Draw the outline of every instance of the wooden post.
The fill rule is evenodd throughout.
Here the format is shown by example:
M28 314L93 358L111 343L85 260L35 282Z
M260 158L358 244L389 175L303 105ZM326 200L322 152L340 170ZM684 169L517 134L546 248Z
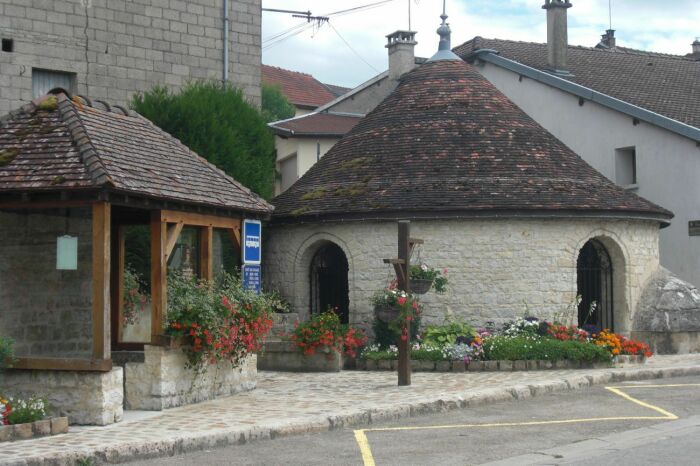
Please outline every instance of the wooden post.
M200 243L200 272L201 278L210 281L214 279L213 272L213 227L211 226L201 228Z
M97 202L92 205L92 276L93 282L92 305L93 314L92 319L92 332L93 344L92 357L96 360L111 360L111 348L110 327L111 323L110 290L110 264L111 246L110 242L111 232L111 207L109 203Z
M398 228L398 256L399 262L398 267L401 267L401 272L398 276L398 288L410 294L410 254L411 250L410 241L410 220L399 221ZM404 386L411 385L410 346L410 324L407 320L402 323L402 333L398 347L398 386Z
M150 227L151 231L151 299L152 301L151 342L154 343L158 341L158 336L163 334L163 326L167 308L167 265L166 258L167 226L166 222L161 221L161 215L160 211L152 211Z

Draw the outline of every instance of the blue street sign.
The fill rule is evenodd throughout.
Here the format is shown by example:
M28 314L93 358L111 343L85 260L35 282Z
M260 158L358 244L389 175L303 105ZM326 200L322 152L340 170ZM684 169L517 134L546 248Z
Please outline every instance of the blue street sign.
M261 222L257 220L249 220L244 220L243 235L243 263L258 265L261 263Z
M257 294L260 294L261 288L261 270L260 265L253 265L247 264L242 266L243 288L248 291L253 291Z

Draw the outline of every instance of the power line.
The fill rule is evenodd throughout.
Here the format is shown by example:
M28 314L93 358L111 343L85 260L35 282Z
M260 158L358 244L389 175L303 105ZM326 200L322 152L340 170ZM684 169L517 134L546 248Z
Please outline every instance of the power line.
M331 28L345 44L358 58L371 68L377 73L381 72L377 69L361 56L343 37L339 32L333 25L332 23L328 22L328 24Z
M324 15L328 17L333 16L340 16L361 11L368 9L375 8L394 1L396 0L382 0L380 1L348 9L338 11Z

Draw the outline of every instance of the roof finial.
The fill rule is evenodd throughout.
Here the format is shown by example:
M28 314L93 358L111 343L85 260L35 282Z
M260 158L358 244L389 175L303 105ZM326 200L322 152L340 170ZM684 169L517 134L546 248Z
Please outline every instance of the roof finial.
M460 58L451 51L451 30L448 23L446 21L448 17L446 13L446 0L443 0L443 11L441 16L442 22L436 33L440 36L438 51L429 61L446 60L451 60L458 59Z

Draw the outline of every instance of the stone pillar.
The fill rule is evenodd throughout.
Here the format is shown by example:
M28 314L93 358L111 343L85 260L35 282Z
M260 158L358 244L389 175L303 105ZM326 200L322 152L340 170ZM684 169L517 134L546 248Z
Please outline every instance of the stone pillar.
M388 40L386 47L388 49L389 63L389 78L392 80L398 80L404 74L412 70L415 66L415 56L414 51L416 43L415 38L416 32L400 30L386 36Z
M547 11L547 35L548 65L553 71L563 74L567 73L568 32L567 23L567 9L571 7L571 3L565 0L545 0L545 4L541 7Z

